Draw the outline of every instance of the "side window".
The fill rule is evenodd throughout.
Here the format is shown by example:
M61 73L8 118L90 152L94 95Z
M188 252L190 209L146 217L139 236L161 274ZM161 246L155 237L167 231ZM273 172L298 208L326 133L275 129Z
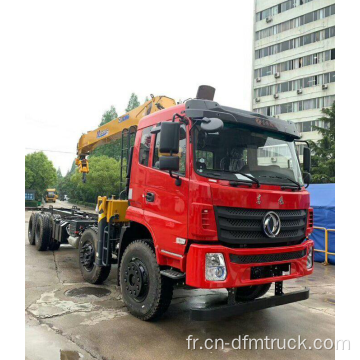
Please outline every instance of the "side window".
M180 158L180 166L179 171L178 173L183 176L185 176L186 170L186 129L185 125L181 125L180 132L180 137L179 146L180 154L179 152ZM154 152L153 157L153 168L159 169L159 148L160 144L161 132L156 134L156 136Z
M143 165L148 166L150 150L151 138L150 127L149 127L142 130L141 142L140 146L139 157L139 163Z

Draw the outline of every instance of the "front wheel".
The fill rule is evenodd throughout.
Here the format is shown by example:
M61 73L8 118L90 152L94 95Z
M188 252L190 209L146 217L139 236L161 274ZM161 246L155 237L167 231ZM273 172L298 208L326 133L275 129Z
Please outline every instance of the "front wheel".
M119 276L123 301L126 305L130 313L142 320L146 321L153 320L161 316L168 308L171 302L173 291L173 284L170 278L165 277L160 274L160 268L157 262L155 252L146 240L136 240L129 245L123 254L119 270Z
M237 301L248 301L253 300L262 296L265 295L270 288L271 287L271 283L267 284L258 285L241 287L237 288L236 291L235 296Z
M98 238L97 228L90 228L85 230L81 237L79 244L79 263L81 272L84 280L92 284L100 284L107 279L110 273L111 266L97 266L95 263L95 259L96 249Z

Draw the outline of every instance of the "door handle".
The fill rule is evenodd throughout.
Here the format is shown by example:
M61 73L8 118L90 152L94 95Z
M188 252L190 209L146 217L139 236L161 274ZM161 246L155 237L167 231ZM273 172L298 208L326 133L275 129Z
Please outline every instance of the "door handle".
M146 202L154 202L155 198L155 194L150 192L147 192L146 195Z

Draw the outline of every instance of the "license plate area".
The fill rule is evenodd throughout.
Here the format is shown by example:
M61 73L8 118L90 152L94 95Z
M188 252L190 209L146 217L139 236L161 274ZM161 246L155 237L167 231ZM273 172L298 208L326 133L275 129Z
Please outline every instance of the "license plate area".
M251 268L251 272L250 279L253 280L275 277L280 276L289 275L291 271L291 266L290 262L285 264L272 265L264 266L259 266L253 267Z

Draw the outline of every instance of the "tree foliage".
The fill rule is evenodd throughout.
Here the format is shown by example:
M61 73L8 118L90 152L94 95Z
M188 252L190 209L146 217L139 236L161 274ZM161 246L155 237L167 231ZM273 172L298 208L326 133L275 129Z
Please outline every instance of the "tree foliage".
M74 174L68 173L63 179L59 186L59 192L68 195L72 201L78 201L92 203L96 203L98 195L111 197L113 195L119 196L120 180L120 166L119 162L112 158L105 156L100 156L98 157L91 157L89 160L89 166L91 170L89 174L87 174L87 179L86 183L82 183L82 174L76 171Z
M121 139L115 141L95 149L89 158L90 173L88 174L86 183L82 183L82 174L77 171L74 162L70 171L63 177L58 177L58 190L61 195L68 195L71 201L77 203L90 203L95 204L98 196L106 196L119 195L120 185L120 163ZM104 113L99 126L103 125L118 117L115 107L111 106L109 110ZM130 98L128 105L125 111L128 112L140 105L137 96L133 93ZM124 165L126 165L126 159L124 159Z
M118 117L118 115L114 106L112 104L110 108L110 109L105 112L102 116L101 122L100 122L99 126L101 126L105 124Z
M112 143L104 145L98 148L93 151L92 156L104 156L112 157L116 159L120 158L119 157L118 152L119 154L119 149L120 145L119 140ZM101 122L100 122L99 126L105 125L105 124L118 117L118 115L114 106L111 106L110 109L105 112L102 116Z
M55 187L57 182L57 172L52 163L43 152L35 152L25 156L25 189L29 189L36 190L36 197L40 198L45 190L51 187Z
M310 147L312 151L312 183L334 183L335 181L335 101L331 107L322 109L323 116L317 120L324 121L324 127L314 127L322 136L322 137L318 142L310 141Z
M140 106L140 103L136 94L134 93L132 93L129 100L127 108L124 110L127 112L129 112L139 106Z

